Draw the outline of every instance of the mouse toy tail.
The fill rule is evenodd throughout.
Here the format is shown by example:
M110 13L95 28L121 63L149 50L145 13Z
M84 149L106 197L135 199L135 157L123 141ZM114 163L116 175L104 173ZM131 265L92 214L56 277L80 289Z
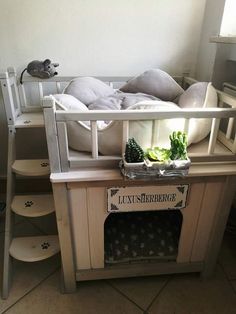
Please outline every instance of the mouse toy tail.
M23 76L24 72L28 69L26 67L21 73L20 80L20 84L23 84Z

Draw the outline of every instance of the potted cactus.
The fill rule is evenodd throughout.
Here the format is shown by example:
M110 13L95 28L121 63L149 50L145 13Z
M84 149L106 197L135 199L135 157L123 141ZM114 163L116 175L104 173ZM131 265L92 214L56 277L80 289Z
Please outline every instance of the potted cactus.
M130 138L126 144L125 154L124 159L126 164L132 164L132 166L137 166L144 163L144 152L140 145L136 142L134 138Z
M173 160L184 160L188 159L187 154L187 138L186 133L179 131L178 132L174 132L169 136L170 140L170 147L171 145L170 152L170 159Z
M146 168L144 158L144 152L140 145L136 142L134 138L130 138L126 144L126 147L123 162L122 172L125 176L130 178L132 179L137 178L144 175L146 170Z
M170 153L170 159L172 160L172 164L173 168L182 169L188 169L190 165L190 161L187 155L187 137L186 133L179 131L177 132L173 132L170 136L170 146L171 144Z

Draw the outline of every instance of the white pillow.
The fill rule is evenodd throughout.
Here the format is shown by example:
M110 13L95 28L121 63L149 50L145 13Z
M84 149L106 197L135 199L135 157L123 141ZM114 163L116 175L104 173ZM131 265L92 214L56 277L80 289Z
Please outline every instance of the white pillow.
M184 127L184 119L180 118L176 118L172 119L155 120L137 121L133 121L129 123L129 127L130 137L134 137L135 139L144 150L151 147L157 146L165 148L170 148L170 144L169 135L174 131L183 131ZM160 109L168 111L169 110L181 110L175 103L162 101L146 101L135 104L127 109L134 110L156 110Z
M217 103L218 101L217 97L217 93L215 89L211 83L205 82L197 82L189 87L179 98L179 104L180 108L202 108L217 107ZM200 141L206 137L209 133L211 129L211 119L196 119L192 118L194 119L190 119L189 127L188 138L189 143L196 143Z

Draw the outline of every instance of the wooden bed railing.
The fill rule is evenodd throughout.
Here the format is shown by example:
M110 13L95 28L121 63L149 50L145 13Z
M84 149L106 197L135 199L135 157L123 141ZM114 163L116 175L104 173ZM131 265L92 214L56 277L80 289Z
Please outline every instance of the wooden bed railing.
M184 129L188 133L189 119L194 118L198 119L205 118L212 119L212 123L207 152L203 157L203 153L195 154L195 160L205 157L209 157L208 160L213 162L215 157L219 158L223 161L225 156L230 157L230 160L235 160L236 148L236 137L234 133L233 139L227 138L227 134L224 134L219 128L221 119L235 119L236 115L236 100L232 97L228 98L224 93L220 93L221 99L233 108L214 108L196 109L170 110L167 111L163 110L127 110L121 111L117 110L111 111L104 111L98 110L86 112L56 110L55 104L53 100L50 96L44 98L43 105L44 106L45 118L49 149L49 155L51 150L50 160L54 159L55 166L54 171L68 171L72 164L82 167L99 166L113 163L117 165L117 160L121 159L121 156L99 156L98 147L98 138L97 121L102 120L122 121L123 125L122 146L122 152L124 152L126 142L129 136L129 121L136 120L156 120L182 118L186 119ZM71 163L68 143L66 123L72 121L91 121L91 156L81 158ZM231 151L222 152L220 156L215 154L215 149L217 140L228 142L227 148Z
M116 120L123 121L123 137L122 141L123 153L128 134L130 120L146 120L177 118L186 118L185 129L187 132L190 118L207 118L212 119L212 126L206 152L202 153L197 152L193 153L193 160L199 161L204 160L214 161L215 160L235 160L236 148L235 130L236 104L236 98L217 90L219 103L217 108L197 110L199 109L187 109L179 111L172 110L167 112L163 111L118 111L91 111L87 113L77 112L72 111L68 112L56 110L52 99L45 96L55 93L62 93L64 86L75 76L58 76L45 80L28 76L25 76L23 84L17 83L16 73L13 68L9 68L7 72L1 74L1 83L3 86L4 95L3 96L6 103L8 122L14 124L15 118L25 112L29 112L42 111L42 101L44 105L45 120L50 161L52 171L68 171L71 167L112 166L116 165L121 156L100 156L98 152L98 142L96 121L101 120ZM68 143L66 125L67 121L91 121L91 156L82 156L71 155L68 147ZM116 88L131 78L127 76L121 77L104 77L97 78ZM177 76L172 77L185 88L198 81L189 77ZM229 150L221 153L215 152L217 141ZM220 126L220 120L227 119L225 130L224 132ZM31 93L37 100L32 104L31 102Z

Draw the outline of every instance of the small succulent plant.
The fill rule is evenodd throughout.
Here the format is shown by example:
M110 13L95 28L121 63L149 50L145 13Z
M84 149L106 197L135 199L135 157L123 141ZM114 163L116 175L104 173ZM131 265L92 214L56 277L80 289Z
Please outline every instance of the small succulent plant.
M171 160L177 160L175 159L186 160L187 158L187 137L186 133L179 131L177 132L173 132L170 136L170 142L171 146L170 151L170 156Z
M135 140L134 138L130 138L126 144L125 154L125 158L126 162L130 163L143 162L144 160L144 152L143 150Z
M145 154L146 158L150 160L150 161L154 161L163 162L168 161L170 158L170 150L168 149L157 147L153 147L155 148L149 148L147 149Z

